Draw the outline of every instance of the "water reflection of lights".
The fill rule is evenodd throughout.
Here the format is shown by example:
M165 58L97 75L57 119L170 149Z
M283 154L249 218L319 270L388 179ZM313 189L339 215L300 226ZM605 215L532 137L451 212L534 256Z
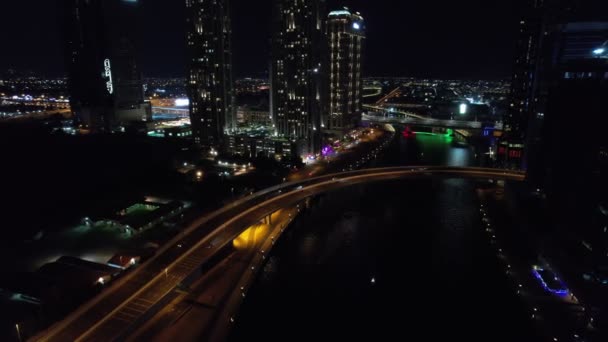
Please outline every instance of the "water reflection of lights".
M301 260L306 260L310 263L315 258L316 252L318 249L319 239L317 235L311 233L307 235L302 239L299 245L299 252Z
M447 165L450 166L463 167L469 165L470 152L468 149L458 148L452 148L449 152L448 162Z

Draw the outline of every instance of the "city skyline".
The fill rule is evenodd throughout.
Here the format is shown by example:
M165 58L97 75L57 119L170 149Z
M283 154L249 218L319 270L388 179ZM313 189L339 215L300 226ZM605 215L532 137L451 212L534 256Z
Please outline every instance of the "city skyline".
M608 4L606 0L425 1L313 0L59 0L32 6L28 1L7 5L12 18L5 20L8 52L0 55L0 138L4 164L0 184L4 194L0 286L0 341L213 341L353 340L366 339L389 340L423 327L428 340L533 341L606 342L608 338L608 144L605 133L608 121ZM45 75L66 66L66 77ZM38 72L26 72L34 64Z
M385 6L376 6L360 0L328 1L327 10L339 9L345 6L365 14L364 18L372 29L368 32L369 52L364 64L364 74L370 76L412 76L416 77L472 79L476 78L499 79L510 77L513 51L518 19L517 6L510 2L490 5L478 0L469 0L456 4L440 4L444 7L439 11L435 5L422 3L389 3ZM38 4L42 11L28 12L26 3L12 3L8 5L15 10L3 12L2 22L8 32L18 29L24 34L9 36L6 45L16 47L0 58L0 65L21 70L31 70L52 75L61 75L66 71L62 54L57 52L56 46L63 44L55 8L52 2ZM140 28L141 51L140 56L144 76L185 76L187 67L185 45L185 4L180 1L168 3L157 0L142 1L143 24ZM235 77L266 76L270 55L271 26L270 22L271 0L243 2L233 5L234 28L233 40ZM28 13L28 22L35 21L38 25L24 24L21 13ZM39 32L38 27L45 27L44 33ZM483 25L484 31L476 30Z

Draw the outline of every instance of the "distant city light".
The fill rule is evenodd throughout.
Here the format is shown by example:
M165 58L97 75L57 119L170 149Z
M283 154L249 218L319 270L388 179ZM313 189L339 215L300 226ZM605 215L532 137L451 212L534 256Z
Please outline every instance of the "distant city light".
M459 111L461 115L463 115L467 113L468 109L468 105L466 104L460 104Z
M175 99L175 105L179 107L189 106L190 102L189 99L185 98Z
M466 100L469 101L470 104L479 105L487 105L487 103L480 99L478 100L474 99L476 98L470 97L466 97Z
M358 23L353 23L353 28L357 30L361 29L360 28L360 24Z
M329 16L335 16L348 15L352 14L347 10L341 10L337 11L333 11L329 13Z
M601 47L603 48L598 48L594 50L593 49L593 54L596 55L601 55L605 53L606 52L606 48Z

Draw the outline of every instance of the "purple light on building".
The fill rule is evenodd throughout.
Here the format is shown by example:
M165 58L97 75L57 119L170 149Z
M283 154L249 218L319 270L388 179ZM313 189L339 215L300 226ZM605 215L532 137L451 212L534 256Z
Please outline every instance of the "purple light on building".
M322 150L322 156L326 157L334 153L334 149L329 145L326 145Z

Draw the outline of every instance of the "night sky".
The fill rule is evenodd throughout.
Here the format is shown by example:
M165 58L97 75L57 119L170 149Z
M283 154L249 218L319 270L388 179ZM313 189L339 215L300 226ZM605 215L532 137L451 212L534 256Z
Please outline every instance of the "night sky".
M365 76L408 76L474 79L481 78L493 79L509 77L512 61L514 39L519 19L515 1L461 0L457 1L435 0L330 0L330 8L338 9L345 5L362 13L366 20L368 35L365 57ZM40 72L49 75L61 75L64 71L62 38L58 28L58 11L53 0L18 0L4 4L0 16L0 30L3 34L0 58L0 71L10 68ZM140 49L142 69L146 76L180 76L184 74L184 1L178 0L143 0ZM233 45L236 76L264 76L267 69L269 55L270 17L272 0L233 0Z

